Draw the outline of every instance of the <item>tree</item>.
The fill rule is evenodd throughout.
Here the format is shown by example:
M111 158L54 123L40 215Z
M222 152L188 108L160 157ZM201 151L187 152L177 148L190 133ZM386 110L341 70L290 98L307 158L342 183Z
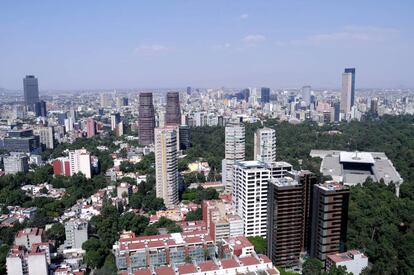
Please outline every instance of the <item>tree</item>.
M82 249L86 251L85 254L85 260L89 268L101 268L104 263L106 257L109 253L109 251L106 247L104 243L98 239L94 238L91 238L82 244Z
M119 222L120 230L124 230L128 231L130 230L134 232L134 233L138 235L142 235L147 227L149 223L149 219L147 217L138 215L132 212L127 212L120 217Z
M350 274L354 275L352 273L348 273L347 270L346 266L339 266L333 265L335 266L332 266L328 273L328 275L352 275Z
M317 259L313 258L308 258L304 263L302 269L302 274L305 275L315 275L320 274L323 267L322 263Z
M44 187L38 191L42 194L48 194L48 189L45 187Z
M267 248L266 238L265 240L263 237L257 236L253 236L255 237L248 237L248 240L254 245L255 251L259 254L266 254Z
M96 271L95 274L104 275L116 275L117 273L117 267L115 262L115 258L113 254L111 253L109 253L106 257L102 268Z
M193 211L189 211L186 216L186 221L197 221L202 220L202 210L201 208L197 208L197 209Z
M56 242L56 246L58 246L64 242L65 240L65 228L63 224L61 223L57 223L53 225L52 226L49 230L46 231L45 236L47 239L48 240L55 240Z
M4 244L0 246L0 274L6 274L6 258L9 252L10 246L6 244Z

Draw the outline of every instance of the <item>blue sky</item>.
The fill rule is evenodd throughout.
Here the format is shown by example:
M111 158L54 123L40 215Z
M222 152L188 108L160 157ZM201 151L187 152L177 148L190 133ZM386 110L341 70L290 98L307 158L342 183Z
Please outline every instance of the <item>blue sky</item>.
M76 1L20 1L6 0L0 2L0 87L21 89L23 75L34 74L39 78L40 89L146 88L192 87L222 87L268 86L277 88L298 87L309 84L315 87L340 87L341 73L344 67L357 67L357 87L414 87L414 1L349 0L345 1L259 1L166 1Z

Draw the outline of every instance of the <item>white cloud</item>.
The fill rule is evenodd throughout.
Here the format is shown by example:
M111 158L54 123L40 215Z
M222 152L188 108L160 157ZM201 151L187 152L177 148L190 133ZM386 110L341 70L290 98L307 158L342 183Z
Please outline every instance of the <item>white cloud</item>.
M231 46L231 44L229 43L226 43L222 44L214 45L213 48L215 50L225 50L230 48Z
M249 45L253 45L261 43L265 41L266 41L266 37L263 35L258 34L254 35L247 35L247 36L243 38L243 42Z
M346 44L359 43L382 42L398 37L399 30L391 28L383 28L367 26L345 26L342 30L334 32L316 34L308 36L303 39L295 40L290 41L290 44L297 45L313 45L315 46L331 44Z
M242 20L244 20L248 19L249 15L245 13L246 14L241 14L239 18Z
M158 44L152 44L150 45L141 45L136 48L135 47L134 53L147 54L152 54L156 53L163 52L167 51L168 49L166 46Z

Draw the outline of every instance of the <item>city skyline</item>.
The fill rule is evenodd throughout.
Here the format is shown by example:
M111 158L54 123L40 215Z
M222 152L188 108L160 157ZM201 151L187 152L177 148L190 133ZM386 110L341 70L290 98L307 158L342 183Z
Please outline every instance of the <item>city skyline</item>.
M384 1L353 1L345 3L329 3L294 1L288 2L258 2L253 5L247 2L233 3L206 2L202 3L183 1L162 4L125 2L121 4L106 2L84 2L56 3L46 1L41 3L9 4L3 2L0 6L4 13L0 21L0 30L6 38L0 45L0 87L21 90L21 78L31 73L41 80L40 90L60 90L128 88L207 87L301 87L308 84L314 87L339 88L341 84L340 74L345 67L355 67L358 71L358 88L414 87L414 83L410 76L414 36L410 26L414 22L410 15L413 4L408 1L402 1L397 4Z

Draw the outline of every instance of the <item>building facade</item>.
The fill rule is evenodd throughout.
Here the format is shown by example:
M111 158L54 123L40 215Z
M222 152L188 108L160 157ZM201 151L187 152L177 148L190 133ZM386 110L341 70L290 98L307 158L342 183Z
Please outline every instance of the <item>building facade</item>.
M343 74L342 75L342 81L341 102L340 104L341 108L341 112L347 114L351 112L351 108L354 106L355 102L355 68L346 68Z
M89 152L85 149L79 149L77 150L69 151L70 173L71 177L75 174L80 173L84 174L86 178L91 178L91 157Z
M368 257L361 252L357 250L351 250L346 252L327 255L326 264L326 271L329 272L333 266L339 267L340 266L346 267L347 272L351 273L354 275L360 275L364 269L368 267Z
M39 96L38 79L33 75L28 75L23 79L24 95L24 100L27 110L32 111L34 111L35 105L39 100Z
M139 98L139 108L138 125L138 129L139 141L141 145L148 145L154 143L155 116L152 93L140 93Z
M167 95L167 101L165 117L165 124L168 125L180 125L181 121L181 114L180 110L179 93L177 92L168 92Z
M9 156L3 159L4 165L4 170L6 174L15 174L19 172L27 173L29 169L28 161L28 157L24 154L20 153L13 153Z
M269 128L262 128L257 130L254 136L254 160L261 161L267 163L276 162L276 130Z
M31 248L33 244L42 242L43 229L39 228L26 228L24 229L19 231L16 235L15 240L15 244L18 246L23 246L27 249L31 249Z
M238 161L243 161L245 158L245 129L243 125L232 125L225 127L225 158L222 162L222 180L224 184L227 191L231 192L232 188L233 176L233 165Z
M349 187L340 184L335 182L325 182L325 183L315 185L313 189L312 207L311 232L311 237L309 255L322 261L325 262L327 255L340 252L344 252L346 239L348 216L349 192Z
M268 182L270 179L270 170L267 168L265 163L257 161L239 161L234 165L233 178L233 183L232 204L235 210L236 214L242 218L244 225L244 236L259 236L266 237L267 225L267 204Z
M88 118L87 121L87 137L90 138L95 136L97 131L97 126L95 120L92 118Z
M43 127L39 129L38 130L40 144L46 149L54 149L54 137L55 133L54 132L54 128L51 126L47 126L49 127Z
M73 219L68 221L65 223L65 234L66 238L65 243L65 248L76 249L82 249L82 244L88 240L88 222L83 220L77 219Z
M156 196L163 199L167 208L173 208L179 203L178 194L178 180L177 157L177 132L176 128L165 128L155 128L155 155L156 177Z
M261 103L269 103L270 101L270 88L264 87L262 87L261 90Z
M267 235L268 249L268 255L274 264L279 266L288 267L294 266L299 263L299 259L303 244L304 238L304 227L303 188L297 180L288 177L277 179L272 179L269 184L268 225L269 230Z
M114 131L119 123L121 122L121 118L120 113L112 113L111 116L111 130Z

